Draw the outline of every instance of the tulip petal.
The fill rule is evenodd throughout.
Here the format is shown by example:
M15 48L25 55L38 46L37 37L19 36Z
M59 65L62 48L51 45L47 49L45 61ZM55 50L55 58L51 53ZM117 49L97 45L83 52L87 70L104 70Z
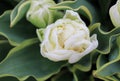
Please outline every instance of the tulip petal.
M112 22L115 27L120 27L120 13L118 12L118 8L116 3L115 5L114 5L111 7L109 12L110 16Z
M52 29L52 27L54 27L54 24L52 24L48 26L47 29L44 31L44 39L40 46L41 46L41 54L45 54L43 53L46 50L46 51L52 51L54 47L54 45L50 42L50 40L49 40L50 38L49 37L50 37L51 29ZM42 48L44 48L43 50ZM44 50L44 49L46 49ZM43 52L42 52L43 51Z
M69 58L72 54L77 53L71 50L55 50L47 53L45 53L45 56L49 59L53 61L61 61L69 59Z
M68 49L73 46L73 44L77 43L75 42L80 42L86 39L86 40L90 41L89 37L88 36L90 35L86 35L86 33L85 32L81 30L82 31L80 31L77 33L71 36L70 38L65 41L64 46L65 44L65 49Z
M83 20L80 18L79 14L71 10L66 10L66 12L63 18L65 19L69 19L74 20L80 23L85 24Z
M84 56L88 54L92 51L97 48L98 44L97 37L95 33L91 38L91 44L84 52L80 53L73 54L69 59L69 63L74 63L78 61Z

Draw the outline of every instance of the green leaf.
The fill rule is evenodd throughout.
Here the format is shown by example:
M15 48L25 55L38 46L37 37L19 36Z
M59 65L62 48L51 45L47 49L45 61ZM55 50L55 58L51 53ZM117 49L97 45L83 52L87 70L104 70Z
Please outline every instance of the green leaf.
M95 76L98 76L109 79L110 80L116 80L117 81L117 79L115 75L115 74L120 73L120 68L119 70L120 66L120 37L118 37L117 40L116 45L115 43L110 53L108 54L110 55L100 55L100 56L97 62L97 67L98 67L96 71L94 73Z
M97 60L96 65L97 65L97 69L101 68L104 64L108 62L108 58L105 57L107 56L101 55L100 55Z
M68 67L73 74L74 78L74 81L83 81L81 80L87 81L89 79L92 79L90 80L88 81L92 81L92 80L93 79L88 76L91 76L87 73L91 70L92 62L92 54L93 53L89 54L85 56L78 62L72 65L69 65ZM86 77L87 75L87 79Z
M98 22L99 20L98 14L96 10L92 5L91 3L90 3L86 0L77 0L75 1L64 1L60 3L59 3L55 6L51 7L51 9L65 10L69 10L68 9L72 10L77 11L84 16L87 17L90 22L90 24L92 24Z
M34 26L32 25L24 18L17 24L16 23L15 28L10 28L10 15L11 11L7 11L1 16L0 17L0 34L7 38L12 45L17 46L18 45L25 40L32 38L37 37L36 34L36 30Z
M14 48L10 51L8 55L0 64L0 77L9 76L13 76L19 79L20 80L24 80L28 78L29 76L33 76L35 78L39 81L42 81L47 79L54 74L57 74L55 73L59 72L60 68L66 64L66 62L53 62L45 58L40 55L39 40L37 39L32 39L25 41L18 46Z
M90 70L91 68L92 63L92 59L91 56L93 55L89 54L85 56L79 61L75 64L73 66L74 69L78 69L82 71L86 71L85 72Z
M120 27L112 29L112 30L108 32L104 31L99 27L95 27L97 28L94 28L94 31L91 27L92 30L91 35L93 34L97 34L97 37L99 44L97 48L97 51L102 54L108 54L110 51L112 44L112 43L116 38L117 37L120 35ZM98 26L100 25L95 25Z
M10 22L10 27L12 27L18 23L26 14L26 13L28 10L30 6L30 1L22 0L13 10L10 16L11 24Z

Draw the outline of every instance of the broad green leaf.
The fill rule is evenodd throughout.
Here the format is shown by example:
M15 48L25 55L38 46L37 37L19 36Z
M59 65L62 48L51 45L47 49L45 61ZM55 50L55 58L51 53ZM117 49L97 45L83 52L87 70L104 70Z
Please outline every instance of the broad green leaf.
M11 27L15 26L25 15L26 17L26 12L27 12L30 6L30 1L22 0L13 10L10 16L10 22L11 20L10 27Z
M119 46L118 48L117 44L115 40L114 42L111 42L115 44L113 45L112 45L110 53L107 55L100 55L97 60L97 64L96 62L97 66L97 69L101 68L104 64L108 62L116 59L119 55Z
M88 81L86 80L90 81L94 81L92 76L91 78L90 75L87 73L91 70L92 62L92 57L93 53L92 53L90 54L89 54L82 58L80 61L73 65L69 65L71 66L69 68L72 73L73 73L74 77L74 81L83 81L81 80ZM86 77L87 77L87 78L86 79Z
M108 60L105 56L101 55L100 55L97 60L96 65L97 65L97 69L101 68L104 64L108 62Z
M98 27L94 28L95 29L91 32L91 36L93 34L97 34L97 38L99 43L97 50L99 52L103 54L108 54L110 51L112 44L112 43L116 38L117 37L120 35L120 27L112 29L112 30L108 32L104 31L99 27Z
M93 70L93 75L95 78L99 78L100 80L101 81L110 81L108 78L95 75ZM97 81L97 80L96 79L96 81Z
M114 44L115 46L114 45L110 53L108 54L110 55L100 55L100 56L97 63L97 67L98 67L96 71L93 73L97 76L100 76L104 78L104 77L111 80L116 80L117 81L118 77L117 79L115 75L114 77L115 74L120 73L120 68L119 70L120 66L120 37L118 37L117 40L116 44Z
M120 72L120 68L119 70L120 66L120 63L119 65L120 61L115 62L113 61L111 62L109 62L107 63L102 66L101 65L101 69L100 67L99 69L95 71L94 75L98 77L99 78L100 77L108 79L110 81L112 78L112 81L120 81L118 80L114 80L117 78L113 77L115 73L116 74Z
M97 13L95 8L90 4L92 3L90 3L86 0L77 0L75 1L64 1L60 3L59 3L55 6L51 7L51 9L65 10L69 9L72 10L77 11L81 14L88 18L88 19L90 22L90 24L92 24L99 21L98 13Z
M72 80L77 81L85 80L86 78L84 77L86 77L85 74L89 74L85 71L89 71L91 68L91 55L90 54L84 57L78 62L77 63L72 65L68 65L68 68L70 68L70 70L73 74L73 77L68 71L64 70L63 71L63 72L58 73L54 78L53 76L52 81L68 81L66 80L70 81L74 81ZM89 78L90 80L91 78L91 81L92 81L92 80L92 78L88 77L87 80ZM68 76L70 80L67 79Z
M86 71L85 72L90 70L91 69L92 61L91 54L87 54L89 55L84 56L81 60L74 64L73 67L74 69L78 69L82 71Z
M25 40L36 37L36 31L35 27L28 22L27 21L24 17L19 23L15 25L15 28L10 28L10 14L11 12L10 11L6 11L1 17L0 15L0 34L7 38L12 45L17 46L18 45Z
M110 80L108 81L119 81L120 79L120 78L119 78L115 75L111 76L107 76L106 78Z
M54 74L57 74L55 73L59 72L60 68L66 64L66 62L53 62L41 56L40 51L39 44L39 40L37 39L29 39L31 40L27 40L22 43L18 46L14 48L10 51L8 55L0 64L0 77L11 76L13 76L19 79L20 80L24 80L28 78L30 76L32 76L38 80L36 81L43 81L47 79Z

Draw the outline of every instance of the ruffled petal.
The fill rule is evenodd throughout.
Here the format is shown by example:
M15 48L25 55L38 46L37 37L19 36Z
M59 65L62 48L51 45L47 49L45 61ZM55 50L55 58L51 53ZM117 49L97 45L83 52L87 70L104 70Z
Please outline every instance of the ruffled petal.
M91 38L91 44L90 45L84 52L80 53L72 54L70 58L69 59L69 63L74 63L78 61L84 56L88 54L92 51L97 48L98 45L97 36L95 33Z
M49 59L53 61L59 61L68 60L72 54L76 53L75 52L71 50L53 50L55 51L51 51L47 53L45 53L45 56Z

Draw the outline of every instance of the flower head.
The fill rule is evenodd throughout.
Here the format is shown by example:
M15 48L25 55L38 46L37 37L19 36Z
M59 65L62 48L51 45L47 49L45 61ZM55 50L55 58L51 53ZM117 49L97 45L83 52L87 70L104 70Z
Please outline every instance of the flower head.
M81 19L78 14L79 13L69 10L67 10L65 15L62 20L61 18L54 23L50 25L48 25L44 32L44 38L40 46L41 46L41 52L42 56L43 56L53 61L57 61L68 60L70 64L71 63L74 63L78 61L84 56L88 54L96 48L97 48L98 44L98 42L96 38L96 34L95 34L91 37L90 38L90 34L89 30L85 24ZM40 34L40 30L41 29L37 30L37 34ZM37 35L39 36L41 35Z

